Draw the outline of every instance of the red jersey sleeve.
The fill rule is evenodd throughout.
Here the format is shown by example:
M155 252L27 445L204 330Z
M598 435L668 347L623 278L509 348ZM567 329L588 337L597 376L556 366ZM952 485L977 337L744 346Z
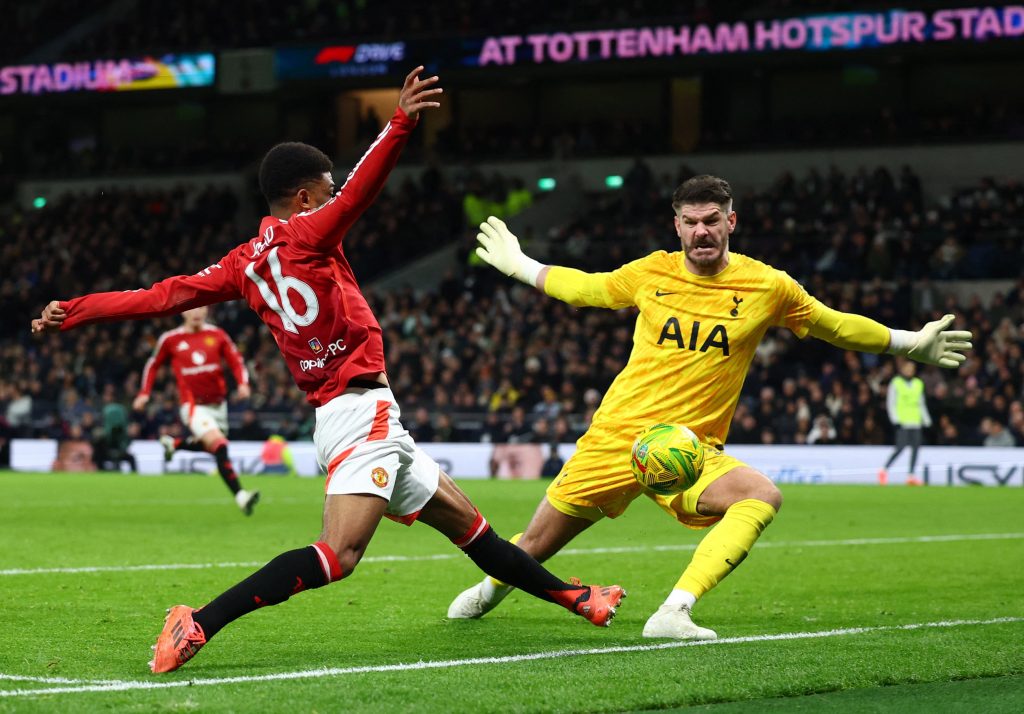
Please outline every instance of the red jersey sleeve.
M249 375L243 359L236 346L227 333L221 330L222 346L222 356L228 364L235 379L236 383L240 385L249 383Z
M152 355L147 361L144 367L142 377L139 395L149 395L152 391L158 370L169 358L170 352L167 346L168 342L166 333L160 337Z
M344 234L379 194L416 124L401 108L397 108L395 114L349 173L345 183L335 195L321 207L292 216L289 222L297 229L296 233L309 244L319 249L328 249L338 244Z
M229 255L194 275L171 277L157 283L150 288L118 292L95 293L60 302L67 315L61 326L61 331L94 323L167 316L180 313L188 309L241 298L242 294L236 282L236 271L232 270L233 255Z

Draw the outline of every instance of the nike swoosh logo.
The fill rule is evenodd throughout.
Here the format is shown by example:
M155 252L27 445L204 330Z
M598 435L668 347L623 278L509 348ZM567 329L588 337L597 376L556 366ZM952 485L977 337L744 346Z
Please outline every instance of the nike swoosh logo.
M673 292L663 292L659 290L656 291L656 296L658 296L673 295L677 293Z

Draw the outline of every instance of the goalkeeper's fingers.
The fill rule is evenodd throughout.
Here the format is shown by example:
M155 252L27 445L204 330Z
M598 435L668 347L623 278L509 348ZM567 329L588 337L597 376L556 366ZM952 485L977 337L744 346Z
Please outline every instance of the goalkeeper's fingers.
M949 369L954 369L960 366L966 359L965 355L955 352L946 352L938 359L938 366Z
M494 246L494 241L493 237L481 232L477 234L476 238L479 244L490 251Z
M485 262L490 265L494 266L493 257L491 253L487 249L482 246L478 246L475 250L476 255Z
M489 223L485 221L486 222L481 223L479 227L482 234L493 240L500 240L501 237L497 229ZM480 238L479 234L477 238Z
M496 216L491 215L493 216L489 216L486 222L495 229L499 231L509 232L507 226L501 219Z

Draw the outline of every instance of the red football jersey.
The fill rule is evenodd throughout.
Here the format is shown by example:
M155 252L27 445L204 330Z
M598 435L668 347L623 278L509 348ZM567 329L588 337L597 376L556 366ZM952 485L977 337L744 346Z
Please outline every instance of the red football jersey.
M258 236L232 250L218 262L193 275L168 278L144 290L92 294L59 303L67 311L62 330L96 322L163 316L242 297L269 328L296 382L311 404L317 407L343 392L351 378L385 372L382 330L362 294L342 249L342 237L380 192L415 124L400 108L352 170L342 188L323 206L283 220L268 216L262 220Z
M151 393L159 366L169 361L175 376L180 400L184 404L217 404L223 402L226 396L226 385L222 362L227 361L238 384L248 384L248 373L243 360L229 336L220 328L205 323L198 331L192 332L182 327L164 333L160 336L153 354L144 367L140 395L147 395Z

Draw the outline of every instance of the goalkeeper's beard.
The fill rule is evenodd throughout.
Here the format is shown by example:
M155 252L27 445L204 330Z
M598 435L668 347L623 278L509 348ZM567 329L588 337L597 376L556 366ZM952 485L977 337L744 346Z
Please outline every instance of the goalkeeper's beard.
M718 240L711 236L692 238L688 246L685 239L682 243L684 254L689 261L696 266L704 268L716 266L721 262L728 244L728 237Z

